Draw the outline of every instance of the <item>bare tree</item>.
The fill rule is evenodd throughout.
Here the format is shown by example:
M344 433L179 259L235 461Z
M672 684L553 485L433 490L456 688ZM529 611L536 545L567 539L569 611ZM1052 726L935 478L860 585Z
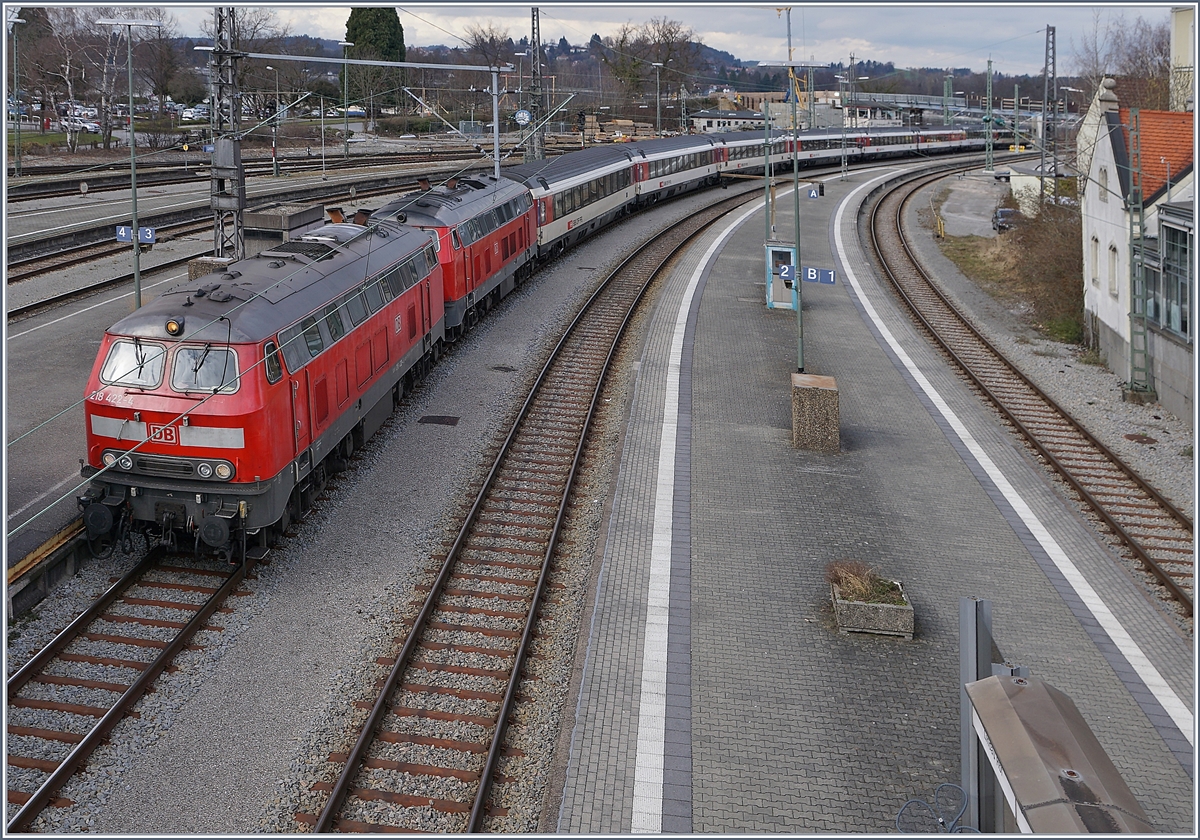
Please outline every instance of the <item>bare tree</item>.
M1101 27L1100 12L1095 10L1091 28L1081 36L1079 42L1072 41L1076 70L1084 83L1086 96L1091 99L1104 76L1116 76L1122 80L1118 94L1123 106L1153 109L1169 108L1170 64L1170 30L1168 21L1151 22L1141 17L1130 23L1121 15Z
M181 71L182 64L178 51L173 42L178 36L178 25L173 15L163 7L148 7L138 11L142 19L158 22L161 26L149 30L138 48L135 69L157 99L157 110L160 115L175 76Z

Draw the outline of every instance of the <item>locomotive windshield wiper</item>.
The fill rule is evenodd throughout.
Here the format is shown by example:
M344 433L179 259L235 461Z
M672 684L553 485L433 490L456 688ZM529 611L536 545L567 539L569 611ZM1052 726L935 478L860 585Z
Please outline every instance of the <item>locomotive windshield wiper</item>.
M211 343L206 343L206 344L200 356L193 366L193 374L198 373L211 349Z
M137 371L140 378L146 361L144 348L140 345L140 338L134 336L135 356L135 361L137 365Z

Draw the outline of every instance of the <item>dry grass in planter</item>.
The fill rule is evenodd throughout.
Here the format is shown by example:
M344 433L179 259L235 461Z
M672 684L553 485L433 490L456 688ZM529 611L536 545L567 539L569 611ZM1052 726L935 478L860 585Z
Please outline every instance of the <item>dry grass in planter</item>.
M907 640L912 638L914 623L913 611L900 583L883 577L871 567L861 561L845 559L832 562L826 568L826 578L830 585L836 620L840 632L862 632L904 636Z

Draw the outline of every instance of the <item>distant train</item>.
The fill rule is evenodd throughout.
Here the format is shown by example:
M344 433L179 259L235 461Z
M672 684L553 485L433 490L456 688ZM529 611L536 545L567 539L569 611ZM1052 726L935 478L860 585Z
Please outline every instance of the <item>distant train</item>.
M263 555L382 424L446 349L540 265L618 218L684 192L718 184L726 174L762 174L765 139L742 131L605 145L508 168L499 179L490 174L452 178L368 212L344 220L336 211L323 227L228 266L227 270L177 284L106 331L90 376L85 401L88 488L79 501L90 544L98 554L133 533L233 559ZM860 130L846 133L846 155L851 161L980 150L984 135L959 128ZM801 132L796 156L805 167L841 160L842 132ZM770 143L773 166L791 166L793 140L781 136Z

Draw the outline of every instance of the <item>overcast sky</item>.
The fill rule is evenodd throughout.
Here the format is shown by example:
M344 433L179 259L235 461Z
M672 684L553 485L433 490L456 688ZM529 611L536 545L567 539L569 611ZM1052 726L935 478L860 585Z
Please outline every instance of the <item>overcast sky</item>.
M1014 75L1041 73L1045 54L1045 26L1056 26L1057 73L1073 74L1075 46L1093 27L1098 13L1100 30L1141 16L1152 22L1169 20L1169 4L1102 5L1078 3L954 3L896 4L854 2L838 4L796 6L792 13L792 37L797 59L844 63L852 52L858 60L891 61L898 67L968 68L983 72L990 57L997 72ZM746 2L684 3L667 0L654 3L574 3L540 6L542 40L556 42L563 37L576 46L587 42L593 33L612 35L625 22L637 25L663 15L692 28L703 43L746 60L785 60L787 56L786 18L776 13L777 6ZM441 3L397 6L408 46L456 45L467 26L493 24L517 40L530 33L530 4ZM350 5L267 3L294 33L332 39L343 39ZM200 35L203 22L212 19L212 7L172 8L184 35Z

